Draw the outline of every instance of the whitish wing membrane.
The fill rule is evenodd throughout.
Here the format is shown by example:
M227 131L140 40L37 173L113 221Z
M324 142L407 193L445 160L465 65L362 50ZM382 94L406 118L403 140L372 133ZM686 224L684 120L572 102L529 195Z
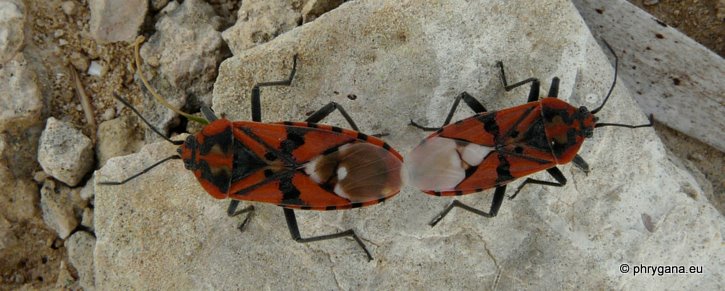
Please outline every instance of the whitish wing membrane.
M488 154L495 149L471 143L440 137L434 137L426 140L412 151L406 160L406 166L408 169L408 182L412 185L424 191L454 191L456 186L466 178L466 170L470 167L479 165Z

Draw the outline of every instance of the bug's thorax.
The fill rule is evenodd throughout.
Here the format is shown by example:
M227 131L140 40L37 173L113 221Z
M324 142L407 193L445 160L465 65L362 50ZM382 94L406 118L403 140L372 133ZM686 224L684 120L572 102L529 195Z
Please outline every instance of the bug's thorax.
M223 118L214 121L207 125L197 134L188 136L183 144L179 147L177 151L180 155L186 169L193 171L203 188L216 198L226 198L228 189L231 182L233 166L233 154L232 123L228 120Z
M595 123L595 117L584 107L577 108L567 103L556 98L544 98L539 101L541 105L541 110L546 136L552 152L556 158L558 164L564 164L570 162L575 156L579 150L585 138L591 138Z

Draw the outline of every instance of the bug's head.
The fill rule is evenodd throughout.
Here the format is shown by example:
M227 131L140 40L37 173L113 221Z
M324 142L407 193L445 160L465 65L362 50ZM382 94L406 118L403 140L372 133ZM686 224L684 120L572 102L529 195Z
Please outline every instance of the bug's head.
M593 136L593 132L595 125L598 120L598 118L591 113L586 107L582 106L578 108L575 118L578 120L579 128L579 134L587 138L591 138Z
M196 159L196 155L199 150L199 144L195 135L188 135L183 144L180 145L177 149L178 154L181 158L184 164L184 167L188 170L194 170L197 168Z

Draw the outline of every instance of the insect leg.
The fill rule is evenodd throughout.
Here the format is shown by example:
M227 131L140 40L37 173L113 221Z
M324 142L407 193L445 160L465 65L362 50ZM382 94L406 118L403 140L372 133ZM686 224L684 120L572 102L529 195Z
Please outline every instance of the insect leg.
M177 155L172 155L157 162L138 173L131 176L122 181L104 181L98 182L98 184L103 185L120 185L125 183L145 173L159 165L169 160L178 159L182 158L181 157Z
M260 87L277 86L290 86L295 75L298 56L296 53L293 57L293 66L290 74L288 79L279 81L265 82L255 84L252 89L251 98L252 120L257 122L261 122L261 114L260 91Z
M206 106L202 106L201 109L202 114L204 115L206 119L210 122L214 121L218 119L214 113L210 108Z
M246 213L248 213L246 217L243 222L242 222L238 228L239 230L243 232L247 225L253 214L255 209L253 205L248 206L238 211L236 209L238 208L240 201L236 200L231 200L231 201L227 210L228 217L232 217Z
M555 167L546 170L557 182L544 181L528 178L519 186L513 195L509 197L509 200L514 199L526 184L535 184L551 186L560 187L564 186L567 182L566 178L563 174L557 167Z
M481 216L489 218L495 217L503 202L505 195L506 185L496 187L491 207L488 213L481 210L474 208L463 203L458 200L455 200L450 204L428 224L433 227L449 213L452 208L458 207Z
M577 154L572 161L574 165L580 169L586 174L588 174L590 170L588 163L580 156Z
M532 77L522 81L516 83L509 86L506 77L503 63L499 60L496 64L500 69L500 75L504 88L507 92L513 90L513 89L531 82L531 86L527 102L531 102L539 100L539 91L540 83L538 79Z
M315 123L317 123L328 116L337 109L349 124L354 131L359 131L357 126L348 113L344 109L342 106L335 102L331 102L321 108L310 115L305 121Z
M442 126L441 127L445 126L449 124L461 100L462 100L476 113L482 113L488 110L478 101L472 96L466 92L463 92L456 97L451 109L448 114ZM424 131L435 131L441 129L434 127L426 127L422 126L411 120L409 124Z
M288 227L291 235L294 240L300 243L305 243L325 240L339 238L349 236L356 240L359 245L365 252L369 261L372 261L373 258L363 242L355 233L352 229L338 233L318 236L306 238L301 237L296 218L294 211L295 210L284 208L284 212Z
M549 91L547 97L551 97L556 98L558 97L559 84L559 80L560 81L558 77L554 77L552 80Z

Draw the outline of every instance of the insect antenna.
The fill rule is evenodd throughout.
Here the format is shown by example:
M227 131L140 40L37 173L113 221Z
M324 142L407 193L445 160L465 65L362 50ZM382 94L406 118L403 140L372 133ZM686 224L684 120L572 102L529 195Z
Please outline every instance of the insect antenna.
M650 123L646 124L636 125L632 125L613 123L599 123L595 124L595 128L607 126L624 127L634 129L636 128L649 127L653 126L653 114L650 114L648 118Z
M605 39L601 39L614 57L615 61L614 68L614 76L612 84L604 100L601 105L597 108L591 111L592 114L595 114L602 109L608 100L616 84L618 73L618 58L616 54L612 48Z
M114 97L135 113L151 130L157 134L170 143L175 145L179 145L183 144L183 141L175 141L170 139L162 134L143 117L128 101L124 99L114 92ZM123 184L145 173L159 165L167 161L182 158L178 155L172 155L157 162L138 173L131 176L121 181L101 181L97 184L104 185L118 185Z
M183 144L183 141L174 141L170 139L164 135L148 122L129 102L121 97L116 93L114 91L113 96L118 100L135 113L151 130L160 136L167 141L175 145L179 145Z
M125 183L145 173L159 165L169 160L180 159L181 157L177 155L173 155L159 161L143 170L140 172L129 177L122 181L104 181L98 182L98 184L105 185L120 185Z

